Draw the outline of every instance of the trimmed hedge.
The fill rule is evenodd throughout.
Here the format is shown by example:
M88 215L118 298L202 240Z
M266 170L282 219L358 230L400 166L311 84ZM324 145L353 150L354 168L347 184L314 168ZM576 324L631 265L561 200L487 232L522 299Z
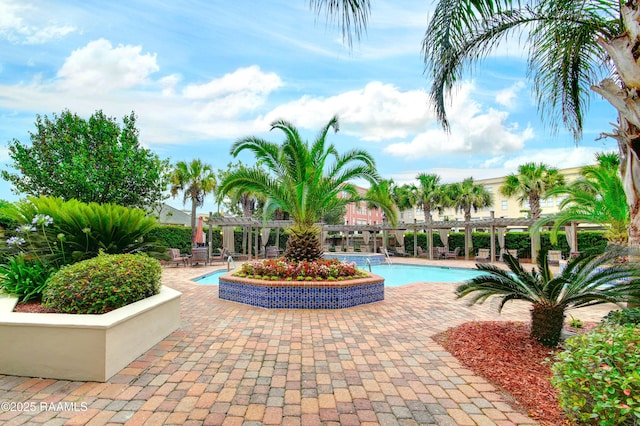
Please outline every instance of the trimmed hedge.
M64 313L87 314L101 314L135 302L159 293L162 268L157 260L142 254L120 254L112 255L101 253L96 257L63 267L50 278L46 289L43 295L43 300L46 307L55 309Z
M582 253L596 254L603 253L607 245L607 241L602 231L580 231L578 234L578 248ZM505 235L505 244L508 249L517 249L519 258L530 258L531 254L531 241L529 232L507 232ZM550 242L550 232L541 232L541 248L549 250L561 250L565 257L569 256L570 252L564 231L558 234L558 244L554 246ZM474 251L480 248L490 248L490 233L486 232L473 232L472 237ZM464 232L454 232L449 234L449 245L450 249L460 246L463 251L464 243ZM405 249L407 253L412 254L414 241L413 232L408 232L404 234ZM419 232L417 236L417 243L423 250L427 251L427 233ZM438 234L434 231L433 236L434 246L443 246ZM500 250L496 234L495 241L496 251Z

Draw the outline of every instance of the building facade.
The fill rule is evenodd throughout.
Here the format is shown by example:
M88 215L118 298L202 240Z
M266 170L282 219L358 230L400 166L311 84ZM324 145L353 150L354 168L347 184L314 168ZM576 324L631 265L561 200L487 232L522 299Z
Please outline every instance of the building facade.
M355 203L351 203L346 206L346 210L344 218L344 225L358 225L381 224L383 221L383 213L381 209L371 209L367 207L367 203L363 201ZM360 195L365 195L367 190L366 188L356 187Z

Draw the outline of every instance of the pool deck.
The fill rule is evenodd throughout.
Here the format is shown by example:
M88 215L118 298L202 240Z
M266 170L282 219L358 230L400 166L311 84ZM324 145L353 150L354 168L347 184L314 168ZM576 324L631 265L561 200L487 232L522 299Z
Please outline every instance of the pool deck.
M219 300L216 285L197 285L190 280L223 267L219 264L205 267L166 267L163 273L163 284L182 292L182 328L172 334L105 383L79 382L0 375L0 423L4 425L38 424L55 425L156 425L165 424L188 425L446 425L528 425L536 423L516 408L508 397L485 380L462 366L431 337L435 334L467 321L486 320L529 320L528 305L516 302L507 305L501 315L497 314L494 303L470 307L454 297L455 284L419 283L386 289L385 301L342 310L267 310ZM474 262L393 258L396 263L461 267L474 267ZM597 321L611 309L610 305L570 311L573 316L584 321ZM31 403L22 410L6 411L7 403Z

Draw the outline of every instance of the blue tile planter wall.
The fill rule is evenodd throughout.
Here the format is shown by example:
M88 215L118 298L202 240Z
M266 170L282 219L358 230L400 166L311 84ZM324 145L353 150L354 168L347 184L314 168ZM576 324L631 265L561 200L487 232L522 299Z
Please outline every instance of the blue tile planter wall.
M363 267L367 265L367 258L372 265L381 264L385 262L385 255L378 253L359 253L337 252L325 252L323 257L327 259L338 259L342 261L353 262L359 267Z
M222 299L265 308L320 309L341 309L384 300L384 278L373 274L370 277L347 281L266 281L236 277L229 273L219 278L219 297Z

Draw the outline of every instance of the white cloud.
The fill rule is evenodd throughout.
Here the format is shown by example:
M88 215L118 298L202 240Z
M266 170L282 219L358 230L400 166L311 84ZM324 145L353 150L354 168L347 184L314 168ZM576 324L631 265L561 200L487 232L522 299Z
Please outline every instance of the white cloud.
M539 163L543 163L553 167L561 169L582 166L595 163L595 153L605 151L600 147L568 147L566 148L552 148L524 151L518 155L504 160L503 165L505 169L509 173L516 172L518 167L523 164L532 162Z
M533 130L529 127L523 130L519 129L517 123L507 123L508 113L491 109L485 111L481 105L470 98L474 88L473 84L468 83L461 86L453 98L453 103L447 112L450 125L450 133L445 132L435 123L428 128L414 135L410 141L394 143L385 148L385 152L393 156L408 158L423 158L451 154L476 154L481 155L507 153L523 149L525 141L533 138Z
M257 65L248 67L240 68L231 73L226 74L220 78L214 79L207 83L203 84L191 84L186 87L183 92L186 99L209 99L222 98L239 93L253 93L261 95L267 94L281 87L283 83L279 76L274 73L264 73Z
M100 39L88 43L87 45L72 52L56 75L60 78L59 86L63 90L78 90L91 93L106 93L113 90L122 89L129 89L148 82L149 75L160 70L156 60L156 54L142 54L142 46L120 45L114 48L108 40Z
M315 129L323 127L331 117L338 114L341 125L341 131L368 141L380 141L392 138L402 138L424 129L426 125L434 120L427 107L427 94L422 90L400 91L392 85L379 82L371 82L361 89L346 92L327 98L305 96L294 101L278 106L264 117L265 126L275 120L285 118L298 126L310 129Z
M525 82L519 81L510 87L500 91L496 94L495 101L499 104L510 109L515 107L517 104L518 95L521 90L526 87Z
M59 25L55 23L47 23L43 25L41 21L42 13L30 4L26 3L21 3L9 0L5 0L0 3L0 39L3 38L13 43L30 44L42 44L48 42L49 40L61 38L71 33L77 31L75 27L68 25Z

